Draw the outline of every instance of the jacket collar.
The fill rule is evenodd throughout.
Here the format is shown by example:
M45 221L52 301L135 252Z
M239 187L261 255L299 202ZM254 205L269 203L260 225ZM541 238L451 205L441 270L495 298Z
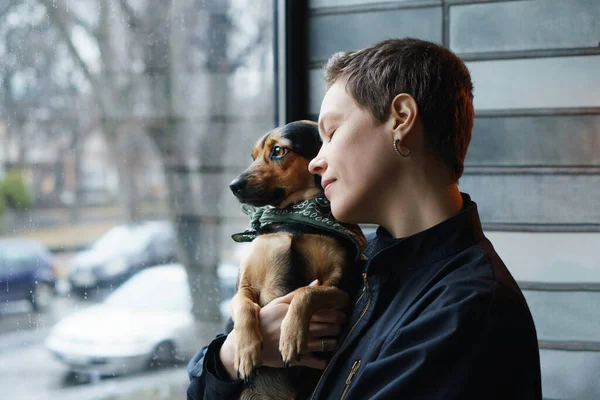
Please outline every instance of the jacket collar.
M399 272L405 269L411 269L430 264L456 254L478 242L485 239L481 225L476 203L472 201L468 194L461 193L463 198L463 210L456 215L426 230L405 238L396 239L391 236L388 231L381 227L377 229L375 237L369 244L365 252L368 260L366 268L368 274L383 272L381 268L390 269L390 273ZM375 261L383 257L389 261L393 260L393 263L376 263Z

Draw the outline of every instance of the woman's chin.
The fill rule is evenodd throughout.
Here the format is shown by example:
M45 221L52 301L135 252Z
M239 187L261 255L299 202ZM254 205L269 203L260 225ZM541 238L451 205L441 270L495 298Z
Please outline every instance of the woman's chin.
M330 199L332 216L337 220L344 223L353 224L372 224L376 223L374 214L373 213L373 202L366 202L356 201L356 198L352 199L346 198L341 200L339 196L336 198Z
M336 203L334 199L331 203L331 210L332 214L337 221L345 223L356 223L354 217L353 219L353 214L352 210L348 207L344 207L343 203L340 205L338 201Z

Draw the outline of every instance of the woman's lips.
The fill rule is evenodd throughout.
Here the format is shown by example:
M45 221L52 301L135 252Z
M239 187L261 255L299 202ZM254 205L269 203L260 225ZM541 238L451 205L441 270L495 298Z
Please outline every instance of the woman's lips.
M324 189L324 192L327 198L327 193L335 182L335 180L331 179L321 182Z

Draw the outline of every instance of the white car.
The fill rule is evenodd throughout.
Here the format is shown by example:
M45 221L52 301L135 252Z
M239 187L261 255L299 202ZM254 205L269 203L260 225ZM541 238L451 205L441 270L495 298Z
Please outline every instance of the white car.
M228 248L229 251L223 253L221 257L221 261L218 266L217 271L222 299L220 306L220 313L223 321L227 321L230 317L230 302L235 293L240 261L244 253L250 250L250 243L236 243Z
M137 371L154 366L173 364L186 359L197 350L193 339L194 325L191 296L184 267L178 263L150 268L139 272L101 303L70 315L55 325L45 343L46 347L54 354L56 358L67 365L71 371L82 373L95 373L101 375L120 375Z

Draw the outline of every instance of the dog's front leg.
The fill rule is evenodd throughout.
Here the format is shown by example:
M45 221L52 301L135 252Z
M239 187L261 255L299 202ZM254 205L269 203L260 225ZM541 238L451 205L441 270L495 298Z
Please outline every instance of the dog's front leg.
M260 330L260 326L259 317L260 307L257 303L259 296L257 290L241 284L231 302L232 318L234 322L235 338L234 344L235 348L234 366L237 372L239 378L243 379L247 382L252 376L257 368L262 365L262 336Z
M347 306L349 302L349 298L348 294L334 286L310 286L297 289L286 315L282 322L279 347L285 366L289 366L293 360L300 361L302 353L307 351L309 336L309 327L312 316L315 312L321 309L343 308Z

